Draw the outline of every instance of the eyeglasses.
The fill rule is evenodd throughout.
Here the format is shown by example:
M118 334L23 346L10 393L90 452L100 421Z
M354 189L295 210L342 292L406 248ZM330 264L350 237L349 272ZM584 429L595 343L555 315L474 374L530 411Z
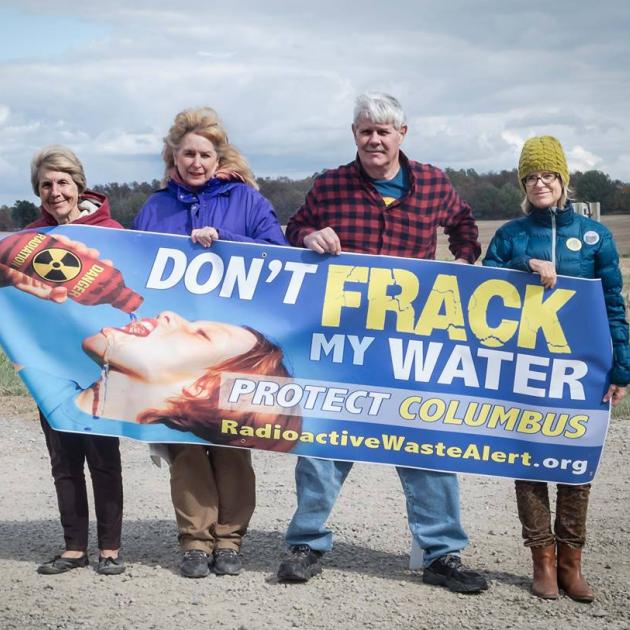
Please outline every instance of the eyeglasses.
M524 180L525 186L530 188L536 186L538 180L541 180L543 184L547 185L552 184L558 177L558 173L547 172L539 175L533 174L527 176Z

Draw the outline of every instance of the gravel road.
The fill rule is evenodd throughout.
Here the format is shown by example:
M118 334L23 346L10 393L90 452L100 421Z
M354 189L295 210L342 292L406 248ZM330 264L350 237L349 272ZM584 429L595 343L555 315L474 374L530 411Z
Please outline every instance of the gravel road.
M486 574L492 585L485 594L463 596L422 584L420 573L408 570L409 537L402 494L395 471L383 466L355 465L329 522L337 534L335 548L325 559L323 574L304 585L278 585L274 573L282 553L282 535L294 508L293 456L255 452L254 457L258 481L258 504L243 551L246 570L240 575L191 580L179 577L176 533L169 494L168 471L151 466L146 446L129 441L122 443L126 496L123 552L129 568L119 577L98 576L90 567L59 576L41 576L36 573L37 564L60 552L62 539L46 449L31 406L18 399L1 399L0 404L0 448L3 453L0 504L0 629L36 628L143 628L168 629L225 628L242 629L327 628L508 629L630 629L630 523L628 517L630 489L627 460L630 449L630 419L612 421L603 462L592 496L585 570L598 595L593 605L578 604L565 597L555 602L538 600L529 594L530 558L521 544L511 481L471 476L461 479L464 522L472 540L463 560ZM98 554L93 542L89 553L94 560Z

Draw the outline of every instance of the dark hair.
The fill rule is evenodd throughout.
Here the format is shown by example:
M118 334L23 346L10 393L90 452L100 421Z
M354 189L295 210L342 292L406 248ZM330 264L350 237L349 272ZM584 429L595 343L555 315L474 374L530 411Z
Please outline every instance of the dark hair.
M282 414L245 411L222 411L219 407L219 397L222 372L286 377L291 376L283 363L283 350L256 330L245 326L256 338L256 342L252 349L210 368L190 386L184 388L181 395L168 400L166 409L147 409L135 419L140 423L162 423L172 428L182 431L189 431L205 440L215 444L289 452L297 442L280 438L275 439L252 436L226 435L220 432L221 420L226 416L237 422L240 427L247 426L255 429L268 424L280 425L282 431L291 430L299 433L301 429L301 417L297 414Z

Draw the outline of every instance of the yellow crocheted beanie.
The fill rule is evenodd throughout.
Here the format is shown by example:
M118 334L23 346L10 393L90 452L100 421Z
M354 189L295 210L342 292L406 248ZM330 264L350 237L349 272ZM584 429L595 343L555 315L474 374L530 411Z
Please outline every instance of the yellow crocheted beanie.
M519 182L524 191L523 180L529 175L536 172L547 171L560 174L562 181L567 188L569 185L569 171L565 155L561 144L554 136L538 136L530 138L525 142L519 159L518 172Z

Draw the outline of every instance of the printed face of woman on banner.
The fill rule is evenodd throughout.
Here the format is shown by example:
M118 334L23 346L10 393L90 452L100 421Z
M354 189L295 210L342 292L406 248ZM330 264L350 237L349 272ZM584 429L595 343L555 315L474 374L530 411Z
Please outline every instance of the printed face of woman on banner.
M225 323L206 321L189 321L173 312L165 310L156 317L136 320L122 328L106 328L83 341L83 349L99 364L107 363L110 369L127 374L130 378L139 379L148 383L188 383L200 377L207 369L251 350L256 342L256 336L246 328Z
M256 436L250 431L270 423L298 432L302 422L298 410L266 409L258 413L244 408L221 409L219 399L224 376L236 374L288 377L282 349L254 329L214 321L190 321L171 311L164 311L156 317L137 320L121 328L104 328L98 333L84 339L82 347L89 356L104 368L100 379L76 398L79 409L96 417L148 424L163 424L176 430L190 432L212 443L289 452L296 443L277 437L272 438ZM244 435L223 434L220 427L223 417L228 417L246 429Z

